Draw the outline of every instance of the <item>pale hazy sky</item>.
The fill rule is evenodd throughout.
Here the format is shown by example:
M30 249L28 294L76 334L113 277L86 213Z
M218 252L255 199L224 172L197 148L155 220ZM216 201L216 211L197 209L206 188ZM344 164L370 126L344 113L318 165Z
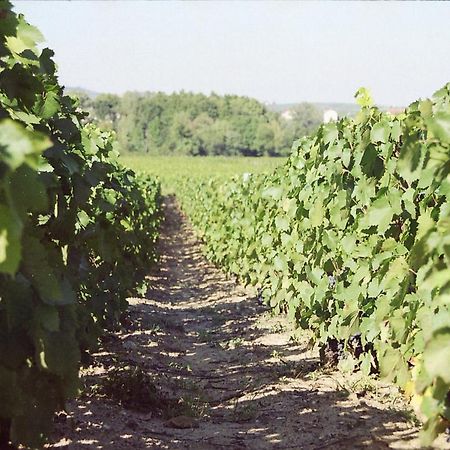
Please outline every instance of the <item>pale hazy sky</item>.
M182 89L197 92L237 93L272 102L322 101L351 102L358 87L365 86L371 89L378 104L404 105L420 97L427 97L450 80L450 2L216 2L74 1L15 1L15 11L24 13L29 22L38 26L46 38L49 47L55 50L61 82L68 86L79 86L101 92L123 93L128 90L173 92Z

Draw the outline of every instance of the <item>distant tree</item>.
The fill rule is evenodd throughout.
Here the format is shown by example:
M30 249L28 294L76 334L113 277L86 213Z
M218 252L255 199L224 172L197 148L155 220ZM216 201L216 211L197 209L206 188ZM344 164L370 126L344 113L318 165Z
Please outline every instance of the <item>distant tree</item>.
M121 97L120 110L120 116L117 125L117 134L118 140L122 149L127 152L147 152L148 150L144 124L139 119L139 110L140 96L135 93L126 93Z
M190 155L193 149L192 128L191 121L188 111L179 111L174 114L172 120L169 131L169 139L168 144L170 153Z
M274 131L269 123L260 123L256 131L255 142L255 147L257 150L257 155L260 156L266 154L272 154L275 152L276 148Z
M297 105L291 112L291 119L284 122L285 134L284 141L285 139L285 145L291 145L293 141L310 134L314 132L322 122L322 116L321 111L312 104L304 102Z
M92 107L94 116L100 123L104 128L106 126L115 129L117 124L117 120L120 115L119 111L120 103L120 99L117 95L109 94L99 94L92 102Z
M260 123L257 130L256 135L255 144L255 148L259 149L259 155L275 156L283 154L283 133L282 128L279 121L273 119L269 122L265 123Z
M168 95L160 92L152 93L141 93L129 92L121 96L109 94L101 94L94 98L90 98L84 94L79 94L81 107L88 110L97 122L116 131L121 148L124 152L136 152L158 154L225 155L272 156L288 154L295 139L313 131L321 121L320 112L311 104L300 104L292 113L292 120L286 121L277 113L268 111L263 104L254 99L235 95L220 96L216 94L207 95L182 92Z

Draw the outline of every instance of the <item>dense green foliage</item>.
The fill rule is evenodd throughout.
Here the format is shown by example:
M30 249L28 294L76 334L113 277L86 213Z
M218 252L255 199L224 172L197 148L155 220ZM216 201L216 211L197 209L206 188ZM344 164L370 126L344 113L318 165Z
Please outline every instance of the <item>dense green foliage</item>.
M358 367L367 374L379 370L382 376L397 383L418 403L425 422L423 434L424 442L430 442L450 419L450 83L429 99L413 103L404 113L396 117L371 107L371 100L364 89L358 92L358 100L363 107L354 120L347 119L321 126L317 133L301 140L286 164L269 175L243 175L225 183L221 180L198 181L189 179L179 185L179 196L183 207L204 239L208 255L215 263L240 276L245 282L260 286L265 300L276 310L286 312L302 327L311 330L318 342L325 343L332 339L342 343L347 355L339 364L348 368ZM352 352L350 342L357 336L363 351Z
M116 324L126 304L126 297L136 289L138 279L142 283L145 269L156 259L155 243L159 221L159 185L154 181L139 177L119 164L110 133L102 132L92 125L82 126L83 114L77 110L76 100L64 95L56 77L52 51L48 49L39 50L36 43L41 41L41 34L21 17L14 14L9 3L2 0L0 9L0 447L9 439L14 443L32 447L39 447L47 433L54 411L63 407L65 399L76 394L78 389L78 372L82 354L95 345L102 328Z
M285 120L277 113L268 111L264 105L254 99L232 95L225 96L196 94L182 92L169 95L162 93L128 93L122 96L102 93L94 98L79 93L81 104L102 127L108 127L115 130L122 149L127 152L137 152L155 155L214 155L271 156L288 155L293 141L315 130L320 124L322 119L320 111L311 104L301 104L293 109L290 120Z
M268 173L273 171L277 167L285 163L288 158L258 157L260 158L238 156L238 157L207 156L199 158L190 156L152 156L140 154L129 154L120 156L120 161L125 165L133 170L157 177L161 182L161 187L164 194L173 194L179 179L187 176L202 179L208 178L212 175L224 178L230 178L231 176L246 173Z

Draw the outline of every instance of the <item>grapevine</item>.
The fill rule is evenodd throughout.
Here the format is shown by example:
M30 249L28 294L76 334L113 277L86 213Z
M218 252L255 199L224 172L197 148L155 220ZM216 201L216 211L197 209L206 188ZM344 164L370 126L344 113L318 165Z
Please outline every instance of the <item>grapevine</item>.
M160 189L157 181L140 177L118 163L113 135L83 123L84 113L79 110L76 99L66 95L58 82L52 50L37 46L43 40L39 31L13 12L9 2L3 0L0 4L0 440L35 448L42 445L49 430L54 412L64 407L65 400L77 394L79 387L78 373L82 354L94 348L103 329L116 326L126 306L126 300L144 280L146 270L156 259L155 246L160 218Z
M395 116L373 107L366 90L358 90L357 97L362 109L354 119L347 118L321 126L315 135L298 140L287 163L270 174L244 176L226 180L219 178L204 180L185 179L178 184L178 195L183 207L205 242L205 252L214 263L260 289L265 300L275 311L287 313L301 327L311 331L320 345L333 342L347 354L339 363L342 368L358 368L367 374L378 372L383 378L397 383L412 400L424 422L422 438L426 445L449 424L450 416L450 310L449 306L450 282L450 83L431 98L414 102L402 114ZM358 352L352 349L356 335Z

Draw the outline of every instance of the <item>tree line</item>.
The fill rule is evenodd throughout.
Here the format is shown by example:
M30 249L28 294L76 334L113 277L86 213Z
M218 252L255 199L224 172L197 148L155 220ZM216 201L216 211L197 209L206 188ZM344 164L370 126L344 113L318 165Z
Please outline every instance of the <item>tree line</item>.
M220 96L216 94L207 95L184 92L170 94L160 93L140 93L130 92L120 96L112 94L100 94L94 97L82 92L75 92L80 101L80 107L90 113L90 120L97 122L101 127L114 130L123 153L145 153L157 155L204 155L281 156L289 154L293 141L314 131L322 121L321 111L310 103L301 103L294 108L287 119L277 112L271 111L263 104L252 98L234 95Z

